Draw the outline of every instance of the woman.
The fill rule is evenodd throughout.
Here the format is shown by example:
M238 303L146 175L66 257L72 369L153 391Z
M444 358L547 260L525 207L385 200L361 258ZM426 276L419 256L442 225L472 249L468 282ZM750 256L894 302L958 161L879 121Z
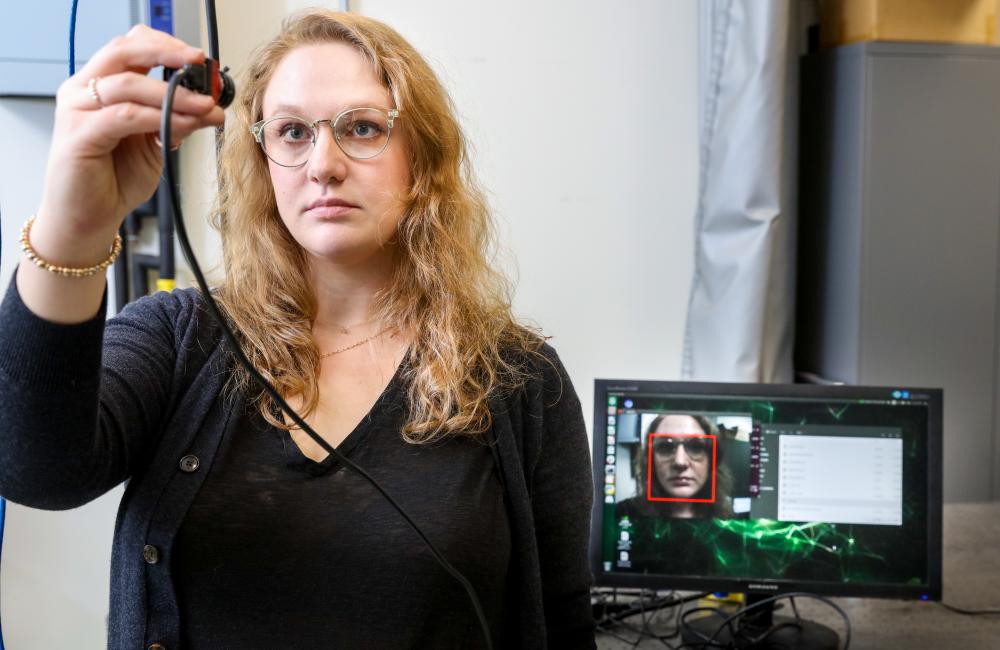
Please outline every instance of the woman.
M593 647L587 544L592 490L586 436L577 398L557 356L538 333L513 321L505 282L487 266L490 217L466 160L464 141L444 91L423 59L395 31L369 18L314 10L291 17L278 36L255 53L240 80L222 148L218 218L228 276L216 292L248 356L318 434L380 480L477 591L496 647ZM465 594L384 500L295 426L232 360L196 291L184 290L140 300L104 326L104 275L98 271L123 217L152 193L161 171L155 136L165 84L143 76L154 65L177 67L202 60L204 53L162 33L139 27L100 50L59 92L52 149L41 206L24 233L32 262L22 263L5 300L0 327L0 419L12 423L1 442L0 493L18 503L52 509L80 506L128 478L114 539L110 648L324 647L353 648L483 647L482 634ZM171 121L178 141L198 128L222 124L223 112L206 98L180 89Z
M695 518L713 517L727 518L732 516L732 480L728 467L722 462L719 429L704 416L683 414L661 414L651 421L646 434L641 454L636 463L638 495L617 504L618 516L639 515L654 517Z

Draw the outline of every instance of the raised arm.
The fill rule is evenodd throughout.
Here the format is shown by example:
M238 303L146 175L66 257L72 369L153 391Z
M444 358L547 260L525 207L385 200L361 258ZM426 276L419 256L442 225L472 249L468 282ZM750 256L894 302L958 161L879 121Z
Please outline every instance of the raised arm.
M118 228L125 216L154 193L161 171L160 147L155 143L167 83L145 76L155 66L179 67L204 60L204 52L166 34L140 25L100 49L80 72L62 84L57 95L54 130L41 203L27 239L38 258L54 266L75 269L92 267L107 259ZM105 280L103 272L87 277L67 277L26 261L19 266L16 279L23 303L35 314L53 323L81 323L95 316L101 303ZM223 112L210 97L179 88L174 102L173 131L180 139L199 128L223 124Z
M42 508L69 508L91 500L128 476L160 427L176 364L174 325L185 322L181 298L149 300L116 321L106 336L102 306L105 287L104 269L82 278L79 269L98 266L107 259L118 228L125 215L153 194L161 173L160 149L156 141L166 83L145 76L153 66L179 67L204 60L204 53L162 32L139 26L100 49L79 73L62 84L57 95L54 129L41 202L26 237L33 253L22 261L0 311L0 494L16 502ZM178 139L199 128L222 124L223 114L211 98L181 88L176 95L172 128Z

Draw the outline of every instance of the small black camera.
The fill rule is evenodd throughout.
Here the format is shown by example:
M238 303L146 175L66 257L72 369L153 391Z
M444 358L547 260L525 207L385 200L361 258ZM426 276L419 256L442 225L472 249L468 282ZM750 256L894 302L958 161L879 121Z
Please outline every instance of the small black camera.
M235 86L233 80L227 73L228 67L220 69L218 61L206 57L202 64L186 64L183 68L184 75L178 85L199 93L212 96L220 107L225 108L233 101L235 94ZM169 79L175 71L168 68L166 78Z

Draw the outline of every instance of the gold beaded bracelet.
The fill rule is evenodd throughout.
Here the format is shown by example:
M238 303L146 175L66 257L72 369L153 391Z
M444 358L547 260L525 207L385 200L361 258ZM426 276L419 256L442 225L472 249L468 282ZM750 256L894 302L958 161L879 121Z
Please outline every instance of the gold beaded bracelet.
M65 267L54 265L40 257L31 245L29 238L30 230L37 216L33 214L26 221L22 227L20 241L22 250L30 261L40 268L52 273L65 277L80 278L89 277L104 271L115 262L122 250L122 239L120 235L116 235L108 258L96 265L82 268Z

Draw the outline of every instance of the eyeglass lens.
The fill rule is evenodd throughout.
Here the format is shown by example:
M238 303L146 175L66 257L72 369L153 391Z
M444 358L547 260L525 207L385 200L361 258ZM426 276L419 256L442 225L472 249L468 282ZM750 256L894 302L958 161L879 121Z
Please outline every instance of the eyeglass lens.
M686 454L691 458L700 459L707 456L709 449L709 441L704 438L684 438L672 436L665 436L657 439L653 446L654 453L661 455L675 457L679 447L683 446Z
M372 158L382 152L387 145L390 131L386 114L379 110L363 108L347 111L339 116L334 125L334 134L336 141L345 154L353 158L362 159ZM260 141L265 152L275 163L285 166L297 166L306 162L310 156L323 120L315 128L308 122L298 117L284 116L269 120L262 125Z

